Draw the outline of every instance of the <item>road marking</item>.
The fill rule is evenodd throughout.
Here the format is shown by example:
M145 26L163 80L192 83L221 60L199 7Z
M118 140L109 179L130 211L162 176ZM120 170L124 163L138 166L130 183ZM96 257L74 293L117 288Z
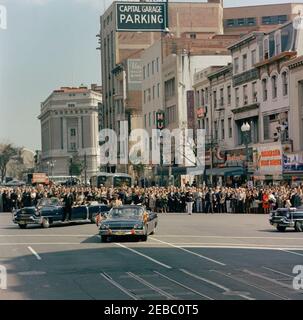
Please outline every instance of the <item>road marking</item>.
M39 255L32 247L28 246L28 248L37 259L38 260L42 260L42 259Z
M170 244L172 243L165 242L161 240L151 237L150 239L154 240L167 245L181 250L183 251L199 257L201 258L209 261L220 265L222 266L226 266L227 265L218 261L202 255L196 253L181 247L176 245Z
M116 245L128 250L134 253L147 259L151 261L168 269L172 269L172 267L163 263L148 256L138 251L123 245L120 243L115 243Z
M284 300L290 300L290 299L281 295L275 293L263 288L263 287L258 286L250 283L242 279L238 278L234 276L229 275L217 270L212 270L212 271L217 273L221 275L229 278L233 280L237 281L246 285L254 288L264 292L268 294L272 295Z
M180 269L180 271L187 275L212 285L224 291L226 292L224 293L232 293L232 290L226 287L222 286L222 285L210 280L203 278L188 271L184 269ZM242 299L250 300L254 300L256 299L246 296L248 295L240 294L236 294L235 295L244 298Z
M189 287L165 275L157 271L154 271L154 273L180 286L184 288L189 291L193 292L195 294L205 298L209 300L214 300L214 299L197 291L196 290Z
M10 235L0 235L0 237L35 237L99 237L99 235L90 235L82 234L76 235L70 234L72 235L64 234L50 234L44 233L46 234L38 234L40 235L34 234L26 234Z
M268 277L261 274L244 269L243 272L258 278L269 281L270 282L292 290L294 290L295 289L291 286L283 283L279 281Z
M134 300L140 300L139 297L138 297L134 295L128 290L115 281L108 275L105 273L100 273L100 275L114 286L130 297Z
M260 245L259 244L243 243L222 243L218 242L212 243L213 242L199 243L183 243L179 242L181 243L170 243L173 245L178 245L182 247L188 246L205 245L214 245L233 246L241 246L246 245L244 246L260 247L264 247L264 244ZM281 244L279 245L272 244L268 244L267 247L281 248ZM291 244L290 247L292 247ZM303 250L303 247L301 247L302 248Z
M127 272L128 275L139 282L144 285L161 295L165 297L169 300L177 300L177 298L171 295L160 288L157 287L152 284L139 276L134 274L131 272Z
M303 254L291 251L290 250L303 250L301 249L293 248L288 248L286 249L280 248L281 251L289 253L300 256L303 256ZM289 250L287 249L291 249Z
M276 270L271 268L265 267L263 265L262 269L263 268L267 270L271 271L278 274L286 276L292 279L293 279L293 276L290 276L290 275Z
M182 238L205 238L228 239L260 239L279 240L296 240L300 239L301 240L302 238L298 236L297 238L271 237L259 237L233 236L219 236L221 235L215 236L202 236L196 235L198 236L192 235L182 235ZM158 235L157 233L157 237L160 238L180 238L180 235Z

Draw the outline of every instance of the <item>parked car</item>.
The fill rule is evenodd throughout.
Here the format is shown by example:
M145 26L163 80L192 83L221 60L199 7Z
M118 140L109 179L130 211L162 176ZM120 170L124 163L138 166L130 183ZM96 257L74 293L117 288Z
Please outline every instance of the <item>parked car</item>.
M293 228L298 232L303 232L303 208L289 208L291 209L284 208L280 208L270 213L270 219L269 217L270 224L276 227L278 231L283 232L285 232L287 228Z
M143 206L128 205L115 208L112 208L102 221L100 226L99 233L101 237L101 241L105 242L115 236L133 236L144 241L147 241L148 236L154 233L158 225L158 214L145 210L147 209Z
M63 203L57 198L44 198L39 201L37 207L26 207L18 210L13 213L13 223L18 224L21 229L25 229L29 225L40 225L45 228L47 228L51 225L55 223L63 223L65 218L64 209ZM95 203L92 203L88 205L76 206L72 208L71 221L75 222L86 221L93 223L96 223L97 216L102 215L109 211L110 209L107 205Z

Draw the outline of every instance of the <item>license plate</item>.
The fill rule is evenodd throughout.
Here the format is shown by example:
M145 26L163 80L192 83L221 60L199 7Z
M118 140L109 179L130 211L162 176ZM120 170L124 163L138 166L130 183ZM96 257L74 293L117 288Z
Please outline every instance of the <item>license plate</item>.
M119 236L120 235L125 235L125 232L118 232L115 234Z
M21 225L25 225L27 223L24 221L20 221L19 224Z

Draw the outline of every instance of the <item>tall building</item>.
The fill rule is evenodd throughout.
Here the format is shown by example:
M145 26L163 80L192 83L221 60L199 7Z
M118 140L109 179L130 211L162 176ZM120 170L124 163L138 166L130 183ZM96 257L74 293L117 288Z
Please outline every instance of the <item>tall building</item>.
M128 59L138 59L140 51L146 49L162 37L160 32L120 32L116 30L117 24L116 8L117 2L113 3L100 18L100 44L102 73L104 108L103 115L104 117L103 126L110 129L119 130L119 119L126 119L131 122L130 117L138 117L138 111L143 112L132 106L142 105L142 95L132 91L130 93L131 97L129 97L128 87L127 83L123 83L123 66L128 65ZM218 0L209 0L211 1L201 3L187 2L180 3L174 2L169 2L169 26L170 32L174 33L177 37L181 37L194 39L198 37L202 37L206 38L211 35L223 33L223 10L222 1ZM123 110L122 117L116 116L119 110ZM127 100L127 104L125 106L125 100ZM140 1L129 1L131 2L138 2ZM118 79L116 76L118 72Z
M41 111L39 117L41 124L41 136L42 144L41 165L45 172L54 176L69 176L71 163L72 159L77 158L84 165L86 161L86 168L87 178L96 173L99 165L98 156L99 149L98 136L98 106L102 101L101 88L93 84L92 87L88 88L84 86L77 88L63 87L58 90L54 90L51 94L41 105Z
M276 4L262 5L238 7L224 8L224 34L246 34L255 31L268 32L277 27L287 22L292 21L300 12L303 12L303 3L292 3Z

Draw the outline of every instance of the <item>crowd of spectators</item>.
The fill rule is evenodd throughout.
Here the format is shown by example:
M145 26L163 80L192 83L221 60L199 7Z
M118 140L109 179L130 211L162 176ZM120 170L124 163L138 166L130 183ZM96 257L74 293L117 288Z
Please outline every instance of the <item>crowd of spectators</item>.
M45 197L57 197L65 201L67 193L73 206L82 205L95 201L111 205L115 201L119 200L124 204L144 204L151 210L160 213L174 213L185 212L191 214L192 212L209 214L210 213L269 213L270 209L281 208L300 207L303 203L303 185L292 188L288 186L266 186L252 189L244 187L235 188L225 187L217 187L213 188L205 187L201 188L197 187L185 187L183 188L173 187L127 188L107 188L105 187L95 188L80 186L71 187L59 186L46 187L42 186L32 187L20 187L14 188L0 187L0 212L10 212L17 208L36 206L39 200Z

